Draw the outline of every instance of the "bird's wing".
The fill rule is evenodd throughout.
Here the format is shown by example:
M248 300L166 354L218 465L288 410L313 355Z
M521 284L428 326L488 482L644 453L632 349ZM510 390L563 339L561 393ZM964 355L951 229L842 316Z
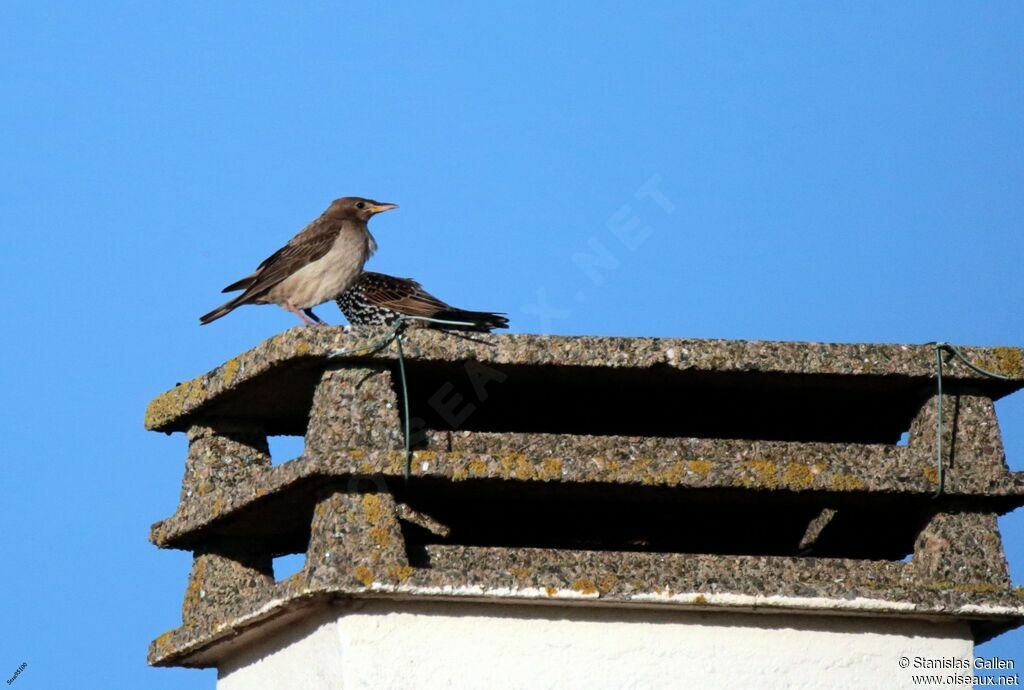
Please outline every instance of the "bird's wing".
M452 308L423 289L419 283L410 279L404 279L377 273L365 272L361 275L359 283L366 301L381 307L387 308L406 315L430 317L439 311Z
M245 287L244 300L260 296L305 266L321 258L329 252L337 237L339 229L337 225L318 219L294 237L283 247L262 262L252 276L237 282L234 286L252 278Z
M221 292L225 293L242 290L250 286L257 277L257 272L238 280L224 288Z

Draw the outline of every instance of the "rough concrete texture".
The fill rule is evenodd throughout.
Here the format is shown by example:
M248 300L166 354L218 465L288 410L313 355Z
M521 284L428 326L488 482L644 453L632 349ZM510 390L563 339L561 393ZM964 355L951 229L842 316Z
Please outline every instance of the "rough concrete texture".
M400 581L410 573L394 499L388 493L352 493L338 491L318 502L314 514L310 544L307 553L308 565L303 572L304 585L310 589L329 589L338 583L344 582L350 587L371 587L375 578L386 572L392 579Z
M521 334L476 334L472 339L418 328L405 335L405 356L411 361L462 362L645 369L662 366L677 370L752 373L792 373L849 376L888 376L930 380L934 375L934 353L931 345L852 345L793 342L548 336ZM153 400L146 411L145 428L161 431L185 430L188 416L199 414L242 386L267 376L279 377L337 360L331 356L340 350L350 351L343 360L395 362L395 349L391 347L374 352L364 349L378 340L381 334L349 333L339 328L315 328L298 327L272 338L206 374L180 384ZM957 360L950 360L944 372L948 380L972 381L1005 394L1024 386L1024 350L1010 347L966 347L960 349L976 363L1012 380L998 383L974 373Z
M919 421L929 416L922 412L915 421L908 445L802 443L721 439L638 438L544 434L457 432L428 432L426 446L445 450L415 450L411 466L415 477L463 482L473 480L505 480L694 488L734 487L764 491L859 493L878 492L931 496L936 490L935 428ZM269 500L306 478L322 476L385 475L399 478L404 465L404 453L390 448L400 444L400 429L394 402L366 401L379 410L377 433L360 428L364 437L376 433L384 448L352 447L352 424L335 414L310 423L314 439L303 457L266 470L251 482L208 490L181 504L175 515L154 525L151 538L159 546L188 546L191 536L251 502L254 492ZM1024 503L1024 474L1007 471L991 403L972 396L948 396L947 409L958 410L956 442L952 440L952 415L946 417L947 441L944 445L945 495L981 500L992 511L1002 513ZM360 419L375 419L371 409L353 415ZM328 375L334 388L336 371ZM931 400L922 409L933 409Z
M335 368L325 371L315 391L305 439L306 455L322 455L336 448L359 448L396 449L403 447L402 434L390 372L381 368Z
M330 352L371 342L330 328L293 330L156 399L147 414L147 427L163 431L192 430L181 503L174 516L153 525L151 540L158 546L196 551L182 627L158 638L149 650L151 664L213 666L237 648L237 641L293 619L302 608L340 597L474 600L684 609L804 611L930 619L970 625L979 640L1024 621L1024 594L1010 588L995 516L1024 503L1024 474L1007 471L992 400L1024 385L1021 351L1011 348L965 348L977 363L1013 377L1009 383L982 378L954 361L947 367L943 422L944 496L932 500L937 484L933 350L927 346L857 345L490 335L473 340L419 331L407 335L408 364L469 363L470 387L444 392L441 417L466 406L469 394L483 410L472 428L419 428L409 484L403 483L402 414L393 350L355 352L332 360ZM588 416L530 389L560 374L573 366L571 386L611 368L627 387L634 372L646 387L662 384L665 370L690 372L679 384L712 400L721 386L737 391L742 437L674 435L671 415L643 434L576 433L594 426ZM757 391L762 384L812 416L816 405L837 405L838 414L806 427L779 416L784 440L767 438ZM751 546L728 532L728 507L741 511L760 501L781 532ZM490 377L520 382L513 405L488 418L486 378L473 377L470 365L516 365ZM589 500L616 501L623 525L643 531L639 538L598 533L581 536L601 511L575 513ZM271 468L263 433L307 433L304 457ZM685 525L697 540L672 534L670 513L703 500L715 508L718 522ZM293 577L274 584L268 565L275 554L306 549L306 566ZM510 507L535 506L488 527L488 497L512 497ZM445 370L416 369L417 381L444 381ZM727 430L716 418L686 429ZM895 443L901 429L910 432L906 446ZM551 432L564 414L567 432ZM851 442L864 426L871 439ZM880 518L899 528L878 531ZM700 398L683 402L699 412ZM513 428L495 429L507 416Z
M995 514L951 511L935 514L919 535L915 546L912 568L917 578L925 581L972 584L995 591L1010 588L1010 578Z
M942 395L943 429L942 440L943 460L952 477L961 474L959 464L969 465L965 470L972 475L972 480L979 486L991 486L1009 475L999 427L992 399L982 396L966 395ZM932 396L915 417L908 432L920 457L935 457L936 453L938 408L936 404L936 397Z
M257 546L246 542L223 542L196 550L182 609L182 619L187 626L206 625L221 625L263 603L274 590L274 582L271 558Z
M185 503L194 497L204 496L218 489L246 484L251 481L258 481L271 466L271 461L266 434L257 425L221 424L215 426L197 424L190 427L188 433L189 448L182 485L181 502Z

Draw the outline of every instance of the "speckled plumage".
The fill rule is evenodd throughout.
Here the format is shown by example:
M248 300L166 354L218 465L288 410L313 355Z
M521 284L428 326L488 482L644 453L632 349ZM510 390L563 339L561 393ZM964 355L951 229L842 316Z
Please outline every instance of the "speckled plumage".
M498 328L508 328L508 319L500 313L469 311L455 308L428 293L417 281L371 272L363 272L350 288L336 299L337 305L351 325L356 328L390 326L401 316L423 317L456 323L443 324L425 321L413 322L418 325L446 330L459 330L485 332Z

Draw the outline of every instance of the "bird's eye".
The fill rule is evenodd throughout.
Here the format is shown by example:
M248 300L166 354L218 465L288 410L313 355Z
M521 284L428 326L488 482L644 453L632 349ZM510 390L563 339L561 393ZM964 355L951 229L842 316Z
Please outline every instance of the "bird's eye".
M361 201L356 204L357 209L358 208L361 209L365 208L366 204L363 202Z

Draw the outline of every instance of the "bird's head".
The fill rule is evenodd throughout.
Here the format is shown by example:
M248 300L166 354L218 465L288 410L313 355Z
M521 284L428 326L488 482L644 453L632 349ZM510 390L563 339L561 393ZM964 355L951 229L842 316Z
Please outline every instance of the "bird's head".
M334 200L324 215L334 216L332 217L355 219L366 221L375 214L396 208L396 204L380 202L360 197L346 197Z

